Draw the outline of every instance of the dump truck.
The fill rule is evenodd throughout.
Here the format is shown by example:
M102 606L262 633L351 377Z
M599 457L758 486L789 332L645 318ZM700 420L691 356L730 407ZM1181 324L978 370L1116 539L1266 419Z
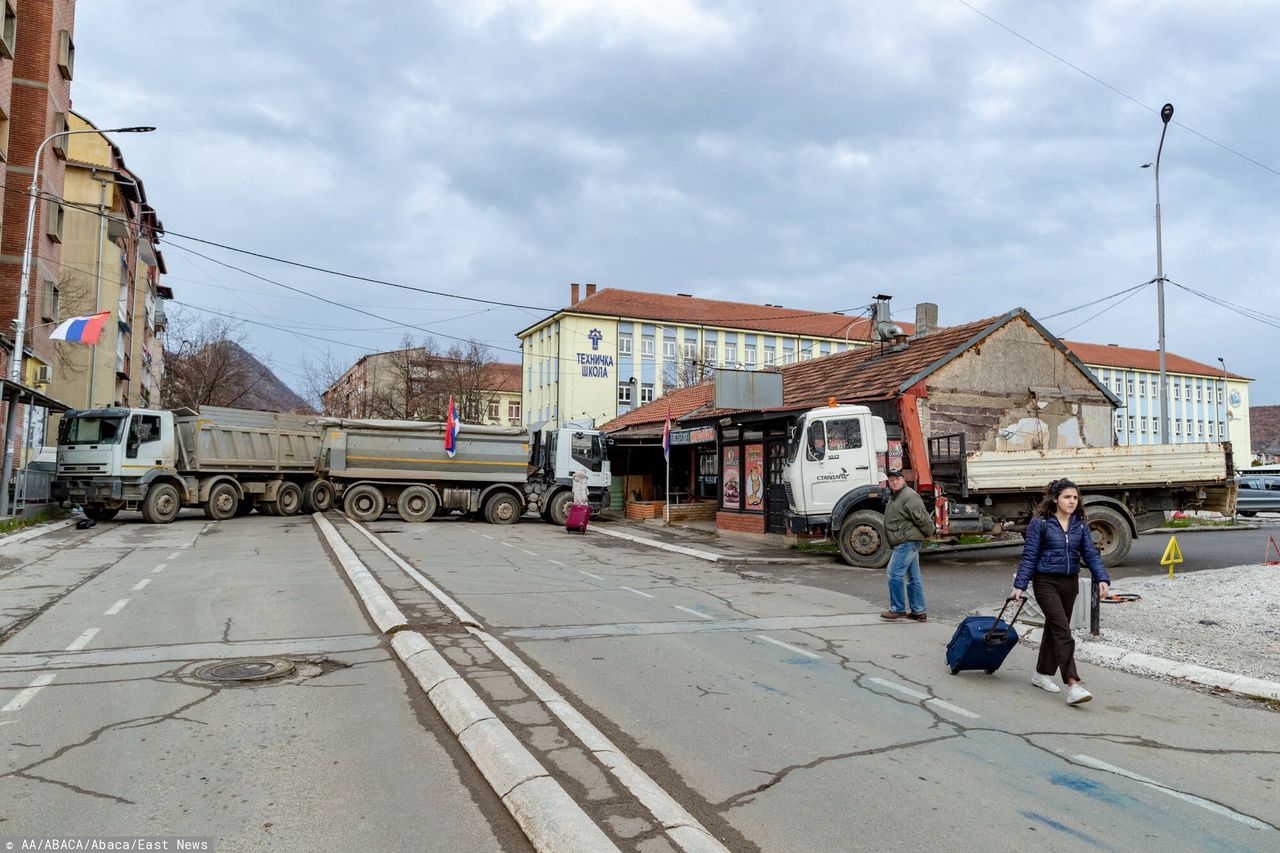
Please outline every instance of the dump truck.
M589 503L596 513L609 503L610 470L604 435L597 430L569 425L549 430L466 424L459 424L454 454L446 452L447 424L438 422L332 419L316 420L323 433L315 475L335 485L345 513L359 521L372 521L392 506L404 521L419 522L454 511L477 515L494 524L513 524L528 511L537 512L548 522L564 524L572 498L573 474L581 473L587 476Z
M1123 562L1137 533L1165 524L1166 511L1201 510L1233 513L1236 493L1230 442L1018 450L967 450L964 434L949 434L923 439L913 400L901 407L903 442L901 463L904 473L933 512L941 535L998 533L1024 530L1050 481L1065 477L1078 484L1093 538L1107 567ZM784 471L789 530L799 533L825 532L835 539L846 564L877 569L886 565L891 554L882 523L888 494L884 485L890 448L885 421L863 405L833 405L805 411L791 428Z
M314 476L320 437L309 416L208 406L195 410L184 408L171 411L117 407L67 411L59 425L54 497L82 506L88 518L107 521L123 510L140 510L146 522L171 523L183 507L201 507L208 518L221 521L257 509L271 515L292 515L302 511L323 511L333 507L335 495L332 485Z

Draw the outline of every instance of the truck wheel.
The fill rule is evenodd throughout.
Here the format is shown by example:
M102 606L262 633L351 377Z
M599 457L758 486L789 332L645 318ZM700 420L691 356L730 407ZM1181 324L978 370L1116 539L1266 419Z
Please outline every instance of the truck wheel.
M114 519L120 510L118 507L108 507L98 504L83 506L83 510L86 517L95 521L108 521Z
M294 516L301 510L303 501L302 488L293 482L286 482L281 484L277 492L276 509L276 515L283 516Z
M240 502L235 487L230 483L224 481L213 486L203 508L206 518L217 521L225 520L235 517L238 513Z
M385 508L385 499L381 491L375 486L367 484L361 484L350 488L345 492L343 505L345 513L350 517L358 521L369 522L377 520L382 514Z
M151 486L146 495L141 510L144 520L150 523L164 524L172 522L178 514L181 507L181 500L177 489L169 483L159 483Z
M326 480L312 480L305 485L302 492L304 509L309 513L326 512L333 508L336 500L334 488L332 484Z
M523 508L519 500L512 494L505 492L499 492L487 501L484 512L486 521L492 524L515 524L523 513Z
M1093 506L1086 508L1090 532L1093 540L1099 551L1104 566L1111 567L1119 565L1128 554L1132 543L1132 535L1127 520L1117 511L1105 506Z
M888 564L890 549L883 525L883 517L879 512L872 510L860 510L849 515L841 526L837 539L842 558L849 565L862 568L881 568Z
M437 512L438 502L436 496L429 488L419 485L406 487L397 500L397 512L404 521L414 523L423 522L431 518Z
M547 520L551 523L558 526L562 526L566 523L568 514L569 508L572 503L572 496L571 492L564 491L557 494L552 500L549 507Z

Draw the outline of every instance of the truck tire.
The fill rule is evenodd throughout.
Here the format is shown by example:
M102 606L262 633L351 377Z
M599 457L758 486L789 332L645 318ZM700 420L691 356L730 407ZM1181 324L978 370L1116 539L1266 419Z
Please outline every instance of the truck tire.
M549 505L547 519L551 523L558 526L563 526L567 520L569 508L572 503L572 493L567 491L562 491L553 498Z
M488 499L485 506L484 515L487 522L493 524L515 524L523 513L523 508L519 499L507 492L499 492Z
M380 490L375 486L367 484L360 484L348 489L344 496L343 504L344 512L350 517L358 521L368 522L377 520L382 514L385 508L385 498Z
M334 486L328 480L312 480L303 487L303 505L306 512L311 513L318 512L322 513L333 509L336 501Z
M849 565L862 568L881 568L887 565L891 551L884 528L882 514L874 510L859 510L846 517L837 536L837 541L842 558Z
M231 483L223 481L214 485L210 491L208 498L203 507L204 514L207 518L217 521L227 520L235 517L238 513L240 501L235 487Z
M1132 532L1127 520L1117 511L1107 506L1095 505L1086 508L1086 512L1091 536L1099 551L1104 566L1113 567L1121 564L1132 546Z
M433 517L438 508L438 501L435 494L427 486L415 485L407 488L402 491L397 501L397 512L405 522L418 523L426 521Z
M303 501L302 488L295 482L285 482L280 485L275 503L276 510L275 514L279 516L294 516L302 509Z
M178 491L171 483L156 483L149 488L141 508L142 516L147 523L166 524L172 522L178 514L181 508L181 501Z
M120 510L118 507L109 507L99 504L88 504L83 506L83 510L86 517L95 521L108 521L114 519Z

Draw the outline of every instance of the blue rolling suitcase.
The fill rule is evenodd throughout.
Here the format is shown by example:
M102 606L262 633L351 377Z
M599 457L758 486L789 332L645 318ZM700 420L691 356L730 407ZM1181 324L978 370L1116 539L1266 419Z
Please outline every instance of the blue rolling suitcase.
M1008 597L998 616L971 616L962 620L947 647L946 660L952 674L956 674L963 670L982 670L989 674L994 673L1002 664L1009 653L1018 641L1018 634L1013 626L1020 614L1026 600L1025 595L1019 602L1017 609L1008 623L1003 622L1004 611L1015 598Z

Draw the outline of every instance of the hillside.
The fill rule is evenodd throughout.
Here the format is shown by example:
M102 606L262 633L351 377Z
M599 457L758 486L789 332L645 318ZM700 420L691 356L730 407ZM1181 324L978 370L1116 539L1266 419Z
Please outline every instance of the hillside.
M230 345L237 351L236 359L244 359L245 372L254 378L244 396L235 402L236 407L256 410L307 413L314 413L314 409L300 396L280 380L270 369L247 350L234 343Z

